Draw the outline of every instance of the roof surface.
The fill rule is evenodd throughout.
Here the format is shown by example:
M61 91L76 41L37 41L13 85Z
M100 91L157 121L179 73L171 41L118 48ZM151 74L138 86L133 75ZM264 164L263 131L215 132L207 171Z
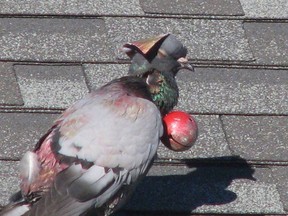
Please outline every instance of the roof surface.
M70 1L58 0L41 1L35 0L6 0L0 2L0 138L0 205L7 203L8 198L18 187L18 163L24 152L32 148L36 142L63 110L90 90L127 73L129 60L118 50L124 43L153 35L171 32L188 47L190 61L195 65L195 73L181 71L177 77L180 90L180 99L178 107L194 115L198 123L199 137L195 145L188 151L180 153L171 152L161 145L158 152L158 158L148 175L139 186L124 211L130 215L159 215L222 214L285 214L288 210L288 39L288 0L189 0L168 1L162 0L134 0L130 1L110 0L87 1L75 0Z

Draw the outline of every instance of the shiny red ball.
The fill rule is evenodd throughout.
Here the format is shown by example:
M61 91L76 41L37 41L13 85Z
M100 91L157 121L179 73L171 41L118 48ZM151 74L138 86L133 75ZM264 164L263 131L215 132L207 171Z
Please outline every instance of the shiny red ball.
M198 129L197 124L193 117L187 113L182 111L172 111L166 115L163 119L164 127L164 134L161 140L165 146L174 151L183 151L187 150L192 147L196 140L198 135Z

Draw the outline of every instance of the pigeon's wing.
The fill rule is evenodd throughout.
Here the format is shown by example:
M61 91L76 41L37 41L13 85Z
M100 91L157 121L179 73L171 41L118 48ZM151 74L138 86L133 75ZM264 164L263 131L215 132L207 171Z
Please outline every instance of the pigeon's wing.
M153 147L153 153L159 142L159 138L163 133L161 116L158 109L152 102L145 99L124 94L118 95L102 95L97 92L84 99L85 104L80 103L72 108L74 111L67 116L64 114L58 126L53 146L59 154L93 163L95 164L113 168L122 167L128 170L138 167L146 160L151 159L149 149Z
M89 95L64 112L62 116L57 120L56 124L51 132L37 148L35 152L42 164L42 171L45 166L58 166L59 173L56 172L51 187L26 215L43 216L45 215L66 216L78 215L92 206L99 207L111 200L122 187L132 185L141 175L146 174L148 168L155 154L163 132L161 116L156 106L148 100L126 94L121 94L117 89L113 92L108 94L99 90ZM41 188L42 182L46 180L44 175L49 175L46 170L42 174L40 170L38 177L29 185L39 185L36 187Z

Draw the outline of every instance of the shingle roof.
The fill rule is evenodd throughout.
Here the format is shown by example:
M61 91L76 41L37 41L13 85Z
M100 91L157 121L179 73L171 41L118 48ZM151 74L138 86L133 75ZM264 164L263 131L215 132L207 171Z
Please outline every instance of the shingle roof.
M195 73L181 71L177 77L180 90L180 100L177 108L182 109L194 115L199 125L199 138L195 145L188 151L180 153L172 152L161 146L158 152L158 158L148 175L140 185L125 209L132 215L158 215L223 214L283 214L288 212L288 117L288 45L287 41L288 29L288 2L284 0L197 0L159 1L145 0L122 1L118 0L84 1L78 0L68 1L7 0L1 2L0 13L0 138L0 204L5 205L10 194L18 188L18 162L24 152L32 148L41 135L48 129L59 113L90 90L126 73L128 60L119 50L124 43L149 36L169 32L175 34L188 48L190 60L195 66Z

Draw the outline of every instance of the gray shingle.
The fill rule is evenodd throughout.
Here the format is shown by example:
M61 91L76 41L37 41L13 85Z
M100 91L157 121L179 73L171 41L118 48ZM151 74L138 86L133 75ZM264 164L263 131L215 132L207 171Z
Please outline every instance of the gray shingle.
M159 158L174 159L184 159L199 158L214 157L227 156L231 155L228 144L225 139L224 131L222 130L221 123L218 116L211 115L207 116L195 116L193 115L197 123L199 132L198 138L194 146L188 150L181 152L175 152L168 149L163 145L161 143L157 152Z
M196 113L220 113L255 114L288 114L288 70L282 70L248 69L216 68L196 68L195 73L192 73L188 71L181 71L177 76L178 84L180 91L179 108Z
M241 21L215 20L185 19L165 19L159 18L155 19L145 18L105 18L105 22L107 26L109 41L114 45L109 49L118 51L118 58L124 58L124 54L119 54L119 49L123 44L151 36L169 32L175 34L188 48L190 58L200 60L212 60L251 61L253 57L249 47Z
M126 209L163 210L203 212L220 212L224 209L228 209L230 213L241 213L245 212L249 209L256 213L262 208L263 212L270 213L283 213L282 204L279 200L279 195L275 189L270 168L253 168L244 165L243 167L218 167L214 166L202 167L170 166L153 166L144 180L138 187ZM0 181L2 186L0 190L1 197L0 201L0 205L7 204L7 200L12 193L17 191L19 187L18 168L20 162L14 162L0 161ZM252 176L257 179L256 183L252 180ZM265 181L261 178L265 175ZM244 189L243 185L247 186Z
M21 95L13 69L12 64L8 63L1 63L0 66L0 104L3 105L23 105L23 101Z
M58 15L109 15L134 15L132 14L142 15L144 11L142 11L138 0L127 1L119 0L96 0L98 1L91 0L87 0L84 2L80 0L70 0L69 3L64 0L51 0L47 1L29 0L24 1L18 0L1 0L0 14L14 14L39 15L37 14L49 15L53 14Z
M141 5L143 9L146 13L159 14L157 13L164 14L171 14L202 15L219 15L223 16L236 15L244 15L240 2L237 0L204 0L206 1L200 0L180 0L176 1L156 0L158 1L150 0L140 0Z
M165 166L153 167L146 178L141 182L128 205L126 208L129 209L151 211L163 211L183 212L206 213L210 214L215 213L261 213L284 213L282 204L275 184L251 180L252 175L257 178L258 172L264 173L271 176L271 171L268 169L244 167L233 167L232 165L228 167L208 166L193 168L189 168L182 166Z
M106 47L106 31L104 22L100 19L61 19L55 18L51 19L45 18L40 19L34 18L0 18L0 25L2 32L0 39L0 44L1 48L0 53L0 59L10 60L33 61L86 61L90 62L93 61L106 60L111 57L111 54Z
M25 107L42 108L66 108L70 106L73 102L82 98L88 91L85 81L81 66L58 66L36 65L16 65L14 66L18 80L18 81L23 98Z
M128 70L129 66L128 64L85 64L83 67L87 78L87 82L90 89L95 89L100 87L106 84L112 80L123 76L127 75Z
M287 41L288 29L288 23L267 23L263 22L259 23L254 22L248 23L244 23L244 28L246 32L249 42L252 51L256 59L256 63L263 65L288 65L287 59L288 53L288 45Z
M46 133L48 129L52 126L52 122L56 119L58 115L52 114L40 114L18 113L0 113L1 124L0 125L0 137L2 138L0 142L0 158L3 159L8 158L17 159L21 158L26 151L32 150L35 145L40 137Z
M288 116L224 116L222 117L224 128L229 144L234 153L246 159L276 161L288 161L288 150L287 146L288 134Z
M179 72L177 76L177 80L180 91L180 96L178 108L184 110L194 113L206 113L251 114L287 114L288 100L288 86L287 82L288 78L288 70L247 69L219 68L196 68L194 73L184 70ZM115 78L126 75L129 65L127 64L86 64L84 67L89 86L99 87Z
M288 9L287 11L288 5L288 1L286 0L260 0L262 1L256 0L240 0L242 6L245 13L245 17L254 18L259 18L280 19L287 19L288 17Z
M115 78L126 74L128 65L118 64L116 57L128 59L124 54L119 54L119 49L124 43L157 34L171 32L188 46L189 58L198 63L226 65L235 64L240 69L226 68L197 68L195 73L180 72L177 78L181 89L179 108L199 115L194 115L198 123L200 134L197 143L190 151L179 153L172 152L161 145L158 153L159 157L149 174L140 185L126 209L147 210L142 215L153 215L153 210L168 210L157 215L173 215L180 211L187 216L190 212L211 214L279 214L288 209L287 181L288 177L287 161L288 105L287 34L288 4L287 0L180 0L176 1L124 0L69 0L50 0L46 1L28 0L4 0L0 2L1 26L0 47L0 138L0 205L7 203L7 198L18 189L18 162L7 161L8 158L15 160L22 156L25 151L32 149L37 141L51 125L57 114L23 113L27 112L54 112L53 108L65 108L87 92L87 88L98 87ZM245 158L275 165L251 167L233 163L229 159L233 155L240 155ZM251 69L251 65L272 66L279 70ZM8 61L34 62L41 65L24 65L18 62L13 72L13 63ZM79 66L63 65L48 65L52 62L75 62ZM181 165L161 159L181 159ZM140 215L136 210L132 215ZM245 64L248 69L241 69ZM258 19L269 19L267 22ZM252 174L256 181L251 180Z
M286 165L286 167L282 167L278 166L280 167L273 167L272 172L273 170L273 176L276 182L277 182L278 190L280 194L281 200L283 202L285 210L288 211L288 187L287 183L288 175L288 169Z
M19 182L20 184L19 177L19 162L4 161L0 161L0 186L1 184L0 191L0 205L4 206L2 205L8 204L8 200L11 195L19 190Z

